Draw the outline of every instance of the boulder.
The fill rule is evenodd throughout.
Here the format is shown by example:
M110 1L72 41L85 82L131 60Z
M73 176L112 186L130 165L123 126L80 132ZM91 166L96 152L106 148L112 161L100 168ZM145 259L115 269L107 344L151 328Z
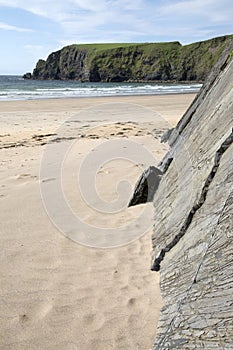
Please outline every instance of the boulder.
M154 197L154 195L159 185L160 179L161 181L162 174L161 170L160 170L154 166L151 166L143 172L136 185L135 188L133 195L129 203L128 207L148 202L152 202Z

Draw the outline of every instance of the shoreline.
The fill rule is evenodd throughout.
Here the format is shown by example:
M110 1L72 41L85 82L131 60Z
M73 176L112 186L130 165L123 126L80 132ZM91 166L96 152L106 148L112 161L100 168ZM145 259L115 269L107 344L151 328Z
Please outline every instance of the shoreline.
M194 92L187 92L183 91L185 92L164 92L160 94L159 93L153 94L128 94L120 95L122 94L114 95L92 96L84 96L56 97L43 97L39 98L23 99L18 99L0 100L0 104L3 102L11 102L30 101L35 101L54 100L61 100L86 99L90 99L109 98L113 98L136 97L134 98L141 97L146 97L163 96L182 95L195 95L198 93Z
M21 80L17 77L8 79L0 76L1 87L0 92L0 102L8 101L58 99L76 98L80 99L87 98L120 97L129 96L152 96L157 95L184 94L197 93L203 85L195 82L190 83L176 82L169 83L157 82L135 83L131 82L119 83L82 83L71 80L72 81L54 80Z
M51 102L51 106L53 102L58 102L59 104L63 103L67 105L71 102L83 102L87 100L94 102L103 100L103 102L106 100L111 100L111 99L115 100L119 99L119 100L123 99L124 100L150 99L154 98L155 102L160 99L163 100L169 98L177 98L180 100L184 100L184 96L190 97L190 102L198 93L181 92L183 93L174 93L152 94L129 95L101 96L95 96L89 97L91 96L73 97L61 97L45 98L18 100L8 100L0 101L0 105L4 106L9 104L9 108L11 105L18 104L20 108L21 103L22 104L30 105L35 103L36 106L40 101L42 104Z

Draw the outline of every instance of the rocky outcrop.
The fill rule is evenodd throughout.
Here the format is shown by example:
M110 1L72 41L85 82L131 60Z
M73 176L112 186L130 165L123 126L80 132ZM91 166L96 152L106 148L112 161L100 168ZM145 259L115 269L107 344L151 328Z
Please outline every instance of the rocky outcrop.
M176 127L168 133L164 139L170 144L171 148L160 165L164 173L154 197L155 216L154 221L152 270L161 272L161 289L164 305L161 311L156 339L153 350L178 349L232 349L233 329L233 303L232 299L233 287L232 267L233 259L232 245L233 241L233 129L233 61L232 57L233 47L232 39L219 61L212 71L199 94Z
M32 74L32 79L51 79L70 80L89 81L96 82L100 81L105 82L138 81L203 81L206 77L213 66L219 58L222 52L231 39L230 35L217 38L184 46L183 47L179 42L163 43L127 44L104 44L74 45L68 46L56 52L51 53L46 60L39 60Z
M25 79L31 79L32 78L32 74L29 72L28 72L24 74L23 77Z
M86 68L87 62L86 58L87 54L87 50L78 49L74 46L70 46L70 47L53 53L49 55L46 61L43 60L39 60L33 72L32 78L37 79L65 80L70 80L74 79L79 80L89 80L89 72Z
M132 198L130 199L128 207L143 203L152 202L154 197L154 195L158 187L163 173L157 168L155 166L151 166L143 172L136 185L135 188Z

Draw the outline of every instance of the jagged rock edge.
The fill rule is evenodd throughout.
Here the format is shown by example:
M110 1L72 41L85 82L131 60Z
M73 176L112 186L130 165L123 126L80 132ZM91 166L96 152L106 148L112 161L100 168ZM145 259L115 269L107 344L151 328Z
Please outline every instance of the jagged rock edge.
M153 201L154 195L158 188L163 173L160 169L155 167L156 166L150 166L145 170L144 170L142 174L138 180L135 186L132 197L129 202L128 207L129 207L144 203L151 202Z
M160 263L164 260L165 254L169 252L180 240L184 236L190 225L196 212L200 209L205 202L210 185L214 178L219 167L221 158L225 152L230 146L233 142L233 127L232 132L225 140L220 147L216 152L214 160L214 164L206 180L202 189L201 194L198 201L193 206L189 212L179 232L169 244L164 248L163 248L155 259L151 267L151 271L160 271Z
M224 69L228 63L229 55L233 49L233 37L228 46L224 50L218 61L211 71L208 77L197 95L186 112L178 123L176 127L169 130L164 133L161 138L161 142L168 142L169 146L172 147L187 126L191 120L194 114L201 103L209 92L211 88L219 77L219 75ZM166 155L165 158L166 160Z

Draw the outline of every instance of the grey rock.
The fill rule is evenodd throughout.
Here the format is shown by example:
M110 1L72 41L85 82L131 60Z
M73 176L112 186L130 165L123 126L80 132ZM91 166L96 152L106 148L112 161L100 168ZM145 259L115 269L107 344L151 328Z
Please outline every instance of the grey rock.
M170 349L232 349L233 339L233 313L232 302L233 280L232 274L233 254L233 222L232 218L233 210L233 135L232 131L233 121L233 62L232 58L233 40L209 76L200 93L171 134L168 139L171 149L162 161L161 169L165 169L169 159L173 158L163 176L154 197L154 230L152 238L153 254L156 258L152 262L152 269L160 272L160 281L164 307L161 311L156 338L153 350Z
M170 128L172 129L168 129L161 137L161 141L162 143L166 143L168 140L171 134L174 129L175 128Z

